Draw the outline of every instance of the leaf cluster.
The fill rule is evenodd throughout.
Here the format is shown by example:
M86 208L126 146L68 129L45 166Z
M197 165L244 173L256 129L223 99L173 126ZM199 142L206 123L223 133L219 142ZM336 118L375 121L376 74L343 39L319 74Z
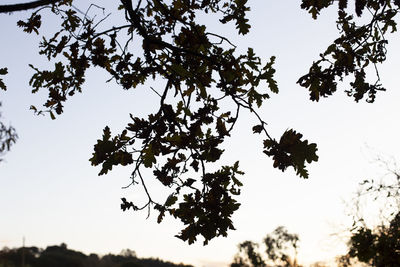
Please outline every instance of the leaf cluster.
M6 91L7 89L7 88L2 78L0 78L0 89ZM8 73L8 69L6 68L0 68L0 75L6 75Z
M271 157L274 161L273 166L283 171L288 167L292 166L296 171L299 176L304 178L308 178L308 172L305 167L306 162L310 163L318 160L318 156L316 155L317 147L315 143L309 144L307 140L301 141L302 134L298 133L294 130L290 129L283 134L278 142L275 140L268 140L268 139L264 141L264 149L265 147L264 153Z
M353 80L350 84L350 88L346 90L347 94L352 97L357 102L365 97L367 102L374 102L377 92L386 90L381 84L377 64L384 62L386 59L386 46L388 42L384 36L388 31L393 32L397 31L397 24L395 18L399 11L400 5L400 1L380 0L355 0L355 15L359 17L368 12L371 16L370 22L362 25L357 24L352 13L349 9L347 0L339 0L339 6L337 24L340 34L340 36L327 48L325 52L320 54L320 59L314 62L310 68L309 72L298 80L298 84L308 89L310 93L310 99L317 102L322 97L326 97L333 94L337 89L337 80L341 81L348 76L353 76ZM330 6L337 1L327 0L303 0L301 6L312 14L313 18L316 19L321 10ZM376 74L376 80L370 83L366 78L367 69L371 65Z
M186 225L178 237L192 244L200 234L206 242L219 235L226 236L228 229L234 229L230 216L240 207L233 196L240 194L240 183L238 176L243 174L239 169L237 162L231 166L221 166L217 171L209 171L208 166L219 161L225 151L219 147L233 130L241 110L246 110L255 115L260 124L252 130L266 135L265 153L275 158L276 166L283 170L290 166L294 167L300 176L307 177L305 162L317 161L315 145L300 140L303 135L286 133L279 144L270 137L266 129L266 124L256 112L269 97L268 90L259 86L269 87L269 92L278 93L278 87L274 77L274 57L264 64L251 47L242 56L236 52L236 47L225 37L210 31L197 20L198 13L213 13L220 16L220 22L224 24L233 22L239 34L248 34L250 27L246 14L250 9L246 0L218 0L189 1L175 0L168 4L158 0L133 2L129 0L122 0L119 8L125 15L126 23L103 30L97 30L106 17L97 20L89 15L90 8L83 16L71 7L69 2L58 2L51 6L51 10L62 19L60 30L50 38L43 37L40 53L50 61L55 61L53 70L43 70L30 66L35 72L30 81L34 93L45 88L50 95L44 106L48 110L39 110L35 106L30 107L37 113L49 112L52 119L63 112L63 103L77 92L81 92L87 70L91 67L99 67L109 73L111 79L127 91L143 84L150 78L164 79L166 83L164 88L152 89L160 98L159 110L145 118L131 116L131 121L123 132L113 137L108 126L104 130L103 138L97 141L91 161L92 165L101 165L100 175L105 174L117 165L133 165L131 185L141 184L148 197L148 201L142 205L132 203L123 198L121 208L139 210L152 207L159 212L158 223L168 213L180 220ZM164 186L172 190L166 201L153 200L142 175L142 168L152 169L155 178ZM39 33L41 22L40 11L35 11L27 21L17 23L28 33ZM132 54L131 47L140 42L142 53ZM229 99L235 108L226 108L220 103ZM302 149L307 149L305 156Z
M299 176L307 179L309 175L305 165L318 160L316 144L303 139L303 135L292 129L286 130L278 140L270 136L265 122L257 112L269 98L271 93L278 93L274 64L276 59L273 55L266 61L257 56L251 47L241 55L227 37L211 30L199 21L199 16L211 14L218 17L221 24L233 23L239 35L246 35L251 27L247 15L250 8L247 0L174 0L170 1L150 0L142 1L120 0L118 15L126 19L122 24L102 28L103 22L109 17L100 6L91 5L86 12L77 11L70 0L65 0L37 10L25 21L18 22L25 32L39 34L42 23L41 11L46 8L61 19L59 30L50 37L42 37L39 52L55 65L53 69L45 70L30 66L35 71L30 81L33 94L44 88L49 94L43 110L31 107L38 114L48 112L53 120L64 111L64 102L83 89L86 73L89 68L99 68L108 73L110 79L126 90L133 90L150 79L158 79L165 82L165 87L149 88L160 98L156 111L141 118L131 114L130 121L121 133L113 136L109 127L105 127L103 137L96 142L90 162L93 166L101 165L100 175L108 173L115 166L119 165L132 167L131 186L140 184L148 197L144 204L133 203L123 198L121 208L139 210L154 208L159 214L158 219L159 223L167 213L180 220L186 227L176 236L192 244L200 234L206 242L217 236L225 236L228 229L235 229L230 218L239 205L234 198L241 192L240 172L237 162L228 167L218 164L224 153L222 145L234 129L240 113L245 111L253 115L257 122L252 129L254 133L264 135L263 152L274 160L273 166L283 171L292 166ZM356 1L356 15L361 16L367 10L373 14L370 24L358 26L348 10L347 1L339 0L338 23L340 35L311 67L309 73L300 78L298 83L310 91L310 99L316 101L337 91L337 81L349 75L355 76L347 93L357 101L367 95L367 101L373 102L377 91L384 90L380 83L379 72L375 83L368 83L365 70L370 64L375 67L386 59L386 40L384 36L388 31L396 31L395 17L399 7L398 1L378 0ZM160 183L170 191L166 199L158 200L153 197L142 174L144 169L149 169ZM334 0L303 0L301 6L316 18L322 9L333 5ZM95 15L97 10L105 15L101 18Z

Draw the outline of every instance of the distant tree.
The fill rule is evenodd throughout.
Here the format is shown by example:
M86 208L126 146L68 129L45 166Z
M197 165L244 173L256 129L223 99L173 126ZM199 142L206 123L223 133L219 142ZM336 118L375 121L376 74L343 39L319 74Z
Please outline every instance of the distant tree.
M129 249L125 250L119 255L110 254L100 257L95 254L91 254L88 256L81 252L68 249L66 244L62 244L59 246L49 246L44 250L34 247L11 249L4 249L0 250L0 267L20 267L22 264L22 252L25 256L25 267L45 267L49 266L54 267L125 267L194 267L190 265L176 264L157 259L147 258L137 258L135 252Z
M371 264L371 266L378 266L387 267L391 266L395 267L400 265L400 212L390 221L390 224L378 227L374 229L365 228L361 227L356 230L351 237L349 244L349 256L353 258L357 258L359 261Z
M86 255L80 252L74 251L67 248L66 244L62 244L59 246L49 246L43 251L41 253L38 259L37 266L46 267L51 267L55 266L64 267L74 267L72 266L81 267L85 267L85 261L87 257Z
M255 243L251 241L244 241L238 245L239 251L239 253L235 256L234 261L231 265L231 267L265 267L266 265L265 261L262 256L258 251L259 245L258 243Z
M94 153L90 160L93 165L101 165L100 175L108 173L116 165L132 165L131 185L140 183L148 197L141 205L122 199L121 209L141 210L153 208L159 212L158 222L162 221L166 213L184 222L185 228L176 236L191 244L201 235L205 243L217 236L226 236L229 229L235 229L230 217L241 205L234 199L240 192L241 183L238 176L243 174L237 162L229 166L222 166L216 171L212 168L220 159L224 151L220 146L231 134L241 113L246 111L253 115L257 123L251 126L254 133L263 135L262 152L273 159L273 166L283 171L292 166L300 177L308 178L307 164L318 160L316 144L304 140L302 134L292 129L286 130L278 140L269 134L266 121L259 115L259 109L272 93L278 93L278 87L274 77L275 56L266 61L261 60L252 48L248 48L246 53L239 54L235 45L221 33L211 31L197 18L201 14L214 14L220 24L234 23L239 35L246 35L252 27L246 14L250 9L247 0L174 0L170 1L150 0L143 1L121 0L119 9L125 20L122 24L102 28L102 23L108 15L102 17L91 15L92 10L100 6L93 4L85 13L72 6L72 0L50 1L41 0L23 4L0 6L0 13L6 13L38 7L26 21L19 21L18 26L28 33L38 33L42 23L41 13L47 10L62 19L59 28L52 37L43 37L39 53L55 64L52 70L42 70L30 65L35 72L30 81L34 93L44 89L50 93L43 110L31 107L38 114L48 113L53 120L64 111L63 103L76 93L82 91L86 72L91 67L97 67L106 71L114 81L124 89L129 90L143 84L149 79L158 79L166 82L163 88L152 89L159 97L156 111L144 118L131 116L131 121L121 133L113 136L109 127L104 127L103 136L94 147ZM337 89L337 81L349 76L354 79L346 93L357 101L364 98L369 102L373 102L378 91L382 91L378 71L373 83L366 79L367 68L377 69L376 65L386 60L386 32L396 30L395 18L400 8L399 0L355 0L355 15L359 17L372 14L368 23L357 25L347 0L302 0L301 7L310 12L315 20L321 10L339 3L337 26L341 34L312 65L308 73L298 80L299 85L308 89L311 101L317 101L334 93ZM155 179L171 191L169 196L159 200L150 194L142 174L144 168L152 169Z
M263 243L263 247L265 247L265 253L258 252L260 245L251 241L246 241L238 245L239 251L235 257L233 263L229 266L234 267L264 267L268 266L285 267L300 267L297 262L297 251L299 239L298 235L289 233L284 226L279 226L272 233L266 236Z
M282 266L297 266L297 250L299 239L298 235L289 233L282 225L274 230L272 234L268 235L264 240L266 248L266 253L269 259L275 262L280 262Z
M355 200L354 224L351 230L351 236L348 243L349 249L347 254L339 259L339 266L351 266L357 261L371 266L388 267L400 266L400 172L394 169L390 174L380 181L373 179L363 181L360 185L360 189ZM372 204L378 205L379 213L375 214L375 218L379 218L380 222L377 224L368 223L368 215L370 216L373 211ZM368 212L363 212L363 208L367 208Z
M130 258L136 258L136 252L132 250L128 249L123 249L125 250L122 250L120 254L125 257Z
M41 252L39 248L35 247L23 247L25 248L11 249L3 248L0 252L0 267L18 267L22 265L22 260L23 256L21 255L24 255L26 266L37 266L37 259Z

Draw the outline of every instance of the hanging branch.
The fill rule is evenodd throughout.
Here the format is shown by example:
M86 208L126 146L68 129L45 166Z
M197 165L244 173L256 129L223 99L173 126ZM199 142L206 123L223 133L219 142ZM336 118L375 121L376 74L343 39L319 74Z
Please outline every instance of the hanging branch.
M7 5L0 5L0 13L9 13L19 11L24 11L40 7L45 6L50 4L54 4L61 1L62 0L37 0L39 1L34 1L32 2L15 4Z

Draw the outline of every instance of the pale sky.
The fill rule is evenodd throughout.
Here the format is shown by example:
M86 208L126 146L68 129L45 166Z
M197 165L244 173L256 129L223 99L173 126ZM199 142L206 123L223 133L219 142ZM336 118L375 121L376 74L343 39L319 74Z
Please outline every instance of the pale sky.
M340 90L333 96L316 103L309 101L307 91L295 83L306 71L336 36L335 9L324 12L317 21L299 7L301 1L263 1L251 0L250 22L252 26L250 34L244 37L237 36L230 26L222 27L217 23L208 21L215 31L225 33L243 51L252 46L258 55L267 60L273 55L277 56L276 77L281 92L271 97L260 111L269 126L270 133L277 138L289 127L302 133L309 140L318 144L319 161L309 166L310 178L306 180L297 177L292 169L282 172L272 167L272 161L262 153L262 139L252 134L253 118L243 113L235 132L225 145L226 151L223 162L228 164L240 159L240 167L246 174L241 178L244 184L239 201L242 205L232 218L237 231L230 231L227 238L216 238L204 247L201 241L190 246L175 237L182 225L168 216L161 225L156 223L156 212L146 221L146 213L121 212L120 197L141 201L140 188L120 189L129 183L130 167L120 167L105 176L97 176L99 169L89 164L93 146L107 124L115 134L129 122L129 113L143 117L154 109L156 97L146 85L126 92L114 83L104 83L109 77L102 71L94 68L89 72L83 93L75 96L65 105L64 113L53 122L47 117L35 117L28 107L33 104L40 106L46 97L46 93L32 95L28 83L32 71L28 67L29 62L40 67L47 66L46 59L37 54L38 37L24 33L16 27L16 22L28 14L0 15L2 39L0 53L1 67L9 67L9 73L4 79L8 87L8 92L0 92L2 119L16 128L20 138L0 166L0 247L21 247L23 235L27 246L44 247L65 242L70 248L88 253L117 253L126 248L134 250L139 257L153 257L205 267L228 266L237 250L237 244L245 240L259 241L279 225L286 226L290 232L298 233L300 237L299 262L306 263L330 259L345 251L344 242L331 235L341 233L350 220L345 213L344 201L349 200L361 180L378 176L383 170L370 162L376 155L385 155L400 159L399 121L400 77L398 73L400 62L398 35L391 37L387 62L380 67L381 80L388 90L379 93L374 104L356 103L342 91L349 86L345 83L339 85ZM150 191L154 194L160 193L158 185L149 174ZM54 19L44 23L44 32L54 32ZM76 4L83 8L86 1L78 0ZM115 19L111 16L109 23L113 24ZM100 6L107 1L96 1ZM151 84L155 86L162 84L157 81Z

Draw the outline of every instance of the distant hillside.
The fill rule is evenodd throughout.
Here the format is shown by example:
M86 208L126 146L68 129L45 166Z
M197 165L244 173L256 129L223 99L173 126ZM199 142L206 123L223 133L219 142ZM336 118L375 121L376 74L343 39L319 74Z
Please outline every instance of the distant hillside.
M194 266L181 264L178 265L170 262L166 262L159 259L149 258L138 258L133 250L124 250L118 255L109 254L102 256L95 254L86 255L81 252L68 249L66 244L62 244L59 246L48 246L45 250L35 247L30 247L10 249L4 247L0 252L0 267L18 267L22 266L27 267L192 267Z

